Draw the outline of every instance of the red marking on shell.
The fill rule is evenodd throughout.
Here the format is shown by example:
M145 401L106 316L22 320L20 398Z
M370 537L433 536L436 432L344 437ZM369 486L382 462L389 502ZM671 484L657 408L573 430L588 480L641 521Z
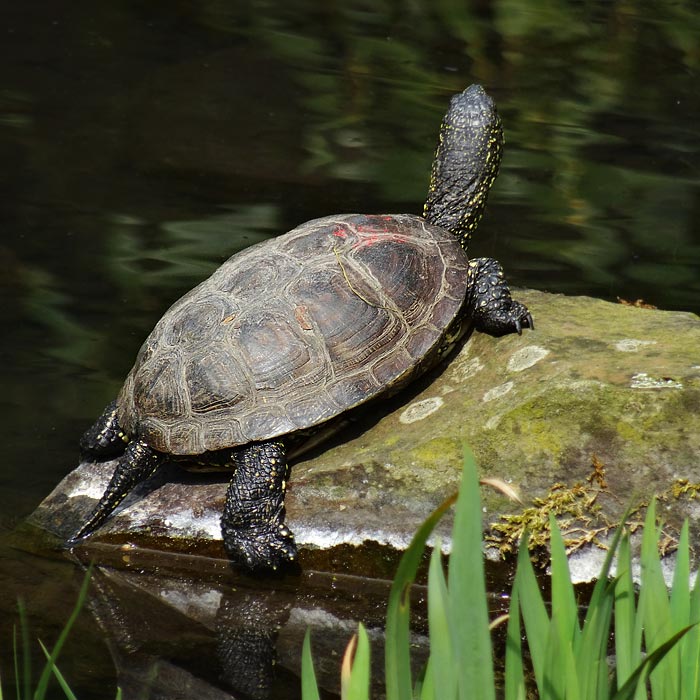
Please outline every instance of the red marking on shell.
M332 232L334 236L341 238L347 238L347 232L343 229L339 227Z
M407 239L404 236L386 231L378 231L376 227L366 227L358 226L356 231L360 234L359 239L352 247L355 248L369 246L382 242L388 242L405 243Z
M384 233L387 229L380 229L374 225L370 225L358 224L356 227L356 231L359 233L365 233L376 234L380 232Z
M296 305L294 311L295 318L300 327L304 330L312 330L313 328L308 313L308 307L305 305Z

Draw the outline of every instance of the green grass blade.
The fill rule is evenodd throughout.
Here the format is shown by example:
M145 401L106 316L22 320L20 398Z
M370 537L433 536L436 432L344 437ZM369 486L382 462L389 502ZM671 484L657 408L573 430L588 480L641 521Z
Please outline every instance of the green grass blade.
M301 665L301 676L302 700L320 700L316 677L311 653L310 630L311 629L307 628L303 643Z
M609 692L608 671L606 656L614 598L615 585L610 583L610 572L624 529L620 527L615 530L602 567L597 579L586 614L577 647L576 657L579 668L589 668L588 674L582 674L582 697L606 698ZM626 520L629 514L629 508L623 515L622 523Z
M690 622L694 624L693 629L687 634L688 642L684 652L683 664L684 668L684 684L686 691L685 697L694 699L700 697L700 625L696 624L700 621L700 575L696 575L696 579L690 595Z
M633 672L622 688L613 695L611 700L632 700L638 687L642 687L645 680L674 648L681 639L692 627L689 626L677 632L651 652L637 668ZM652 698L656 699L658 696L652 691ZM646 697L645 693L641 697Z
M450 612L459 623L452 626L452 642L457 663L459 697L463 700L475 696L485 700L495 699L491 637L489 629L488 602L483 561L481 506L478 476L474 457L469 449L465 449L463 478L455 512L449 568L449 588Z
M343 665L343 672L341 680L341 700L369 700L370 674L370 654L368 638L364 625L360 622L355 644L350 642ZM353 654L354 646L354 656L351 660L346 657Z
M529 555L527 535L520 542L516 574L513 589L513 595L517 595L523 619L524 626L536 681L538 687L543 688L545 682L544 667L546 659L546 648L549 631L549 619L542 596Z
M423 678L415 683L413 697L420 698L420 700L438 700L439 698L435 693L435 685L433 677L433 664L429 656L424 673Z
M22 666L21 677L18 672L18 658L16 644L14 650L15 674L17 690L17 697L20 698L20 677L23 694L22 697L27 700L31 697L31 658L29 638L29 628L27 619L26 608L23 601L19 599L17 604L20 623Z
M442 567L442 558L438 543L432 553L429 572L428 597L428 613L430 644L430 663L431 673L429 678L424 679L424 685L428 682L432 682L434 698L454 698L457 688L457 678L455 658L452 643L452 629L455 625L456 618L450 614L449 595Z
M670 606L673 629L678 629L686 625L691 625L699 620L692 618L692 599L690 585L690 560L688 526L687 519L682 527L676 552L676 560L670 598ZM696 700L698 696L695 692L695 667L697 660L698 631L695 626L681 641L678 646L679 680L679 700Z
M404 553L399 564L390 593L387 612L385 653L385 666L386 696L387 700L404 700L411 698L412 688L409 649L409 637L410 587L413 582L424 551L426 541L439 521L455 501L456 495L447 499L428 517L415 534L410 545Z
M670 599L670 607L672 627L677 629L690 623L690 569L688 535L688 521L686 520L682 527L676 552L676 559Z
M581 691L582 697L598 698L606 698L609 693L609 668L607 662L607 653L614 600L615 582L605 581L606 586L600 589L600 595L596 598L595 603L591 602L586 615L577 653L577 662L580 669L586 669L585 673L581 674Z
M43 670L36 688L34 696L35 700L41 700L44 698L52 672L52 665L55 665L58 657L63 647L73 625L77 619L87 597L87 593L92 569L92 565L90 565L87 570L82 583L77 600L69 618L61 632L57 641L50 655L50 663L47 663Z
M51 670L56 678L67 700L77 700L77 699L59 669L53 662L50 654L43 643L39 639L39 644L47 660L47 665L49 665Z
M559 630L557 629L556 612L553 611L551 620L549 622L546 639L543 668L543 676L544 680L542 684L538 683L538 688L541 700L558 700L562 698L568 698L566 691L567 685L567 679L565 671L567 667L566 660L566 646L570 652L570 643L568 644L559 637Z
M642 541L640 559L641 568L639 606L640 621L644 629L644 639L647 650L655 649L671 636L673 630L671 624L671 612L666 585L663 575L658 550L658 535L656 527L655 501L653 498L647 510ZM650 678L654 700L678 700L678 670L679 658L677 649L671 649L664 657L664 663L656 667Z
M616 679L617 687L622 687L642 659L641 650L641 635L636 635L635 619L636 611L634 586L631 568L631 555L629 533L625 532L620 542L618 558L617 577L615 589L614 616L616 663Z
M20 684L21 686L19 668L19 657L17 647L17 630L15 625L13 625L13 637L12 635L13 643L12 645L13 649L13 662L14 668L15 688L16 700L21 700L20 693Z
M575 654L571 646L565 646L562 652L565 672L564 673L566 681L565 685L566 689L566 695L560 697L566 697L566 700L586 700L587 696L583 694L580 681L581 667ZM607 695L596 695L597 700L603 700L607 698ZM586 675L588 671L584 670L582 675Z
M568 565L566 551L562 536L554 515L550 513L551 583L551 598L552 610L556 612L557 625L559 637L562 641L566 640L573 645L578 638L580 633L578 621L578 608Z
M558 644L565 645L572 650L576 647L580 634L578 619L578 608L568 565L566 551L562 536L554 515L550 513L550 538L551 560L551 595L552 617L556 624Z
M520 618L520 610L517 589L512 589L507 628L505 658L505 700L525 700L526 696L525 689L525 681L523 661Z
M609 547L602 567L597 579L591 598L591 603L589 610L596 605L599 599L609 594L608 585L611 574L610 574L614 558L619 546L623 533L623 527L618 527L615 532ZM629 516L630 509L628 508L623 515L621 522L626 522Z

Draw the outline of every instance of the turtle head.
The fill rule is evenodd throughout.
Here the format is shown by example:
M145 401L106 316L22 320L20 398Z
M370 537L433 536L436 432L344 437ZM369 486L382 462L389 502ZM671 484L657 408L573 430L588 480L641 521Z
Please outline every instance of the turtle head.
M428 195L424 208L424 217L430 223L447 229L457 236L466 250L472 232L476 229L483 212L489 191L498 173L503 147L503 134L501 122L493 102L480 85L472 85L463 92L452 97L450 106L442 122L435 157L433 164Z

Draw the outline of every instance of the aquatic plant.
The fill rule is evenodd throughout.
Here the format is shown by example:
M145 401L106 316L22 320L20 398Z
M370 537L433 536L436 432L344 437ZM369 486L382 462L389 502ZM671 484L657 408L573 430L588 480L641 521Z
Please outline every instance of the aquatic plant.
M542 700L572 698L579 700L693 700L700 696L700 578L690 587L688 528L685 524L678 544L675 574L669 594L661 569L654 500L647 510L640 555L641 573L638 590L633 583L630 532L622 525L614 534L582 621L569 569L563 538L553 514L549 518L551 533L551 606L547 605L532 564L526 535L520 543L515 581L512 587L506 637L504 691L506 700L524 700L534 692ZM430 562L428 586L429 659L421 674L413 676L409 651L409 595L427 539L454 499L444 502L419 529L401 561L392 586L387 613L385 659L387 700L470 698L494 700L497 693L483 564L480 495L474 458L467 451L461 490L457 499L448 578L444 573L439 545L434 548ZM367 700L370 696L369 643L362 623L346 649L341 671L342 700ZM312 659L310 637L307 633L302 652L302 699L319 700ZM615 662L609 661L609 652L613 647ZM617 574L611 576L615 557ZM614 625L614 645L610 640Z
M52 650L48 650L41 640L38 641L46 660L35 688L32 693L32 679L29 628L25 606L22 600L18 600L19 630L20 643L17 639L17 628L13 627L13 657L16 694L17 700L43 700L47 695L52 674L55 677L67 700L77 700L75 695L71 689L56 663L70 632L80 613L87 597L92 567L88 567L81 586L75 605ZM121 700L121 689L117 687L116 700ZM2 682L0 678L0 700L3 700Z

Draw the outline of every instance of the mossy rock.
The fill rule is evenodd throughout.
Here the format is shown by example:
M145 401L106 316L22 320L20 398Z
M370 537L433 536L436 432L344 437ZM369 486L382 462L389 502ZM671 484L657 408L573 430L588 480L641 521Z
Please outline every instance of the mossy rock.
M361 422L346 429L332 444L294 463L287 500L288 522L297 535L302 565L322 565L331 560L323 550L349 545L357 547L357 556L341 559L371 575L375 554L362 566L362 544L368 541L401 550L425 516L459 486L464 445L471 446L483 475L501 479L519 490L524 505L515 504L496 491L484 489L485 527L500 522L503 531L533 502L552 505L570 525L563 503L569 497L577 514L590 499L589 537L580 532L569 541L573 546L596 538L606 523L615 523L628 504L645 504L654 494L666 497L664 516L671 530L694 512L694 488L678 489L679 478L692 486L700 481L700 319L694 314L653 310L585 298L524 291L516 294L532 311L537 330L498 339L476 334L444 366L389 402L372 406ZM94 536L120 542L147 533L151 546L210 547L223 557L218 526L226 485L226 477L202 482L183 475L174 482L155 482L138 493ZM85 464L71 474L39 508L31 520L64 537L101 492L110 474L110 462L102 465ZM449 525L446 521L439 534L448 545ZM501 532L493 546L508 548Z

